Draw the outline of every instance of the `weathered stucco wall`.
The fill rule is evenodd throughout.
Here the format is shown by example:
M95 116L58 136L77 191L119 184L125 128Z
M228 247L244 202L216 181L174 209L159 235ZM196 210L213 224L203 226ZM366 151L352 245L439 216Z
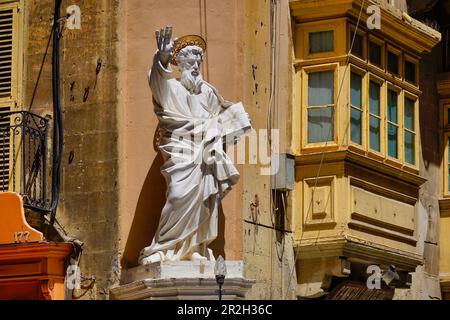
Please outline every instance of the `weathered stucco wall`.
M279 1L278 5L272 9L273 18L271 23L271 1L247 0L245 4L245 44L243 49L245 56L243 70L245 77L244 84L245 104L251 116L253 128L259 132L268 128L269 105L272 101L272 115L270 120L273 129L279 130L281 153L288 147L287 134L289 126L289 113L292 52L290 29L290 15L287 1ZM248 164L243 167L244 189L243 209L244 221L244 256L246 276L258 280L246 297L253 299L290 299L295 297L296 275L294 270L293 255L292 232L276 231L275 215L272 209L271 188L271 176L263 175L261 169L267 168L259 153L257 165ZM272 52L271 27L276 28L277 37L272 38L277 48ZM286 218L284 230L291 230L291 221ZM257 148L265 148L265 141L259 140ZM276 94L271 98L271 82ZM275 66L272 71L271 67L271 59Z
M443 146L441 146L439 134L440 122L440 113L439 98L436 85L438 73L441 72L442 54L442 46L438 45L431 53L425 56L421 62L420 69L421 85L422 94L420 101L421 150L420 175L424 177L428 180L421 188L420 201L425 211L419 217L419 222L422 227L423 232L420 236L421 246L423 245L424 264L423 269L423 280L419 282L419 286L412 286L415 293L414 299L435 299L440 297L439 276L439 222L440 218L439 205L439 200L441 192L441 160L443 156ZM422 269L418 269L418 274L422 273ZM417 276L416 280L421 280Z
M86 280L81 283L89 289L76 290L74 295L87 299L106 299L108 295L108 288L118 280L119 263L118 256L118 158L117 139L118 135L116 115L117 99L116 20L117 16L118 0L90 0L78 1L69 0L63 1L62 16L70 4L78 4L81 9L81 30L72 30L64 29L61 41L61 82L62 108L64 115L64 151L62 163L62 182L60 202L56 217L70 236L77 238L86 244L80 263L82 276L88 278L95 277L95 281ZM29 108L43 60L43 67L31 111L41 115L52 114L51 73L51 42L45 57L47 43L50 35L54 4L54 0L31 0L25 2L26 27L24 36L25 46L24 62L25 66L25 91L24 108ZM100 73L96 75L97 62L100 58L102 62Z
M439 44L431 53L424 56L420 64L420 87L422 91L419 114L420 120L420 138L421 142L420 159L420 175L428 180L421 188L420 192L418 216L418 246L424 258L424 264L418 267L412 275L412 283L411 288L407 290L403 289L397 290L395 299L415 299L419 300L440 299L441 295L439 283L439 222L440 216L439 203L442 174L440 165L443 155L439 130L440 126L440 109L436 83L438 74L441 69L441 53L442 48Z

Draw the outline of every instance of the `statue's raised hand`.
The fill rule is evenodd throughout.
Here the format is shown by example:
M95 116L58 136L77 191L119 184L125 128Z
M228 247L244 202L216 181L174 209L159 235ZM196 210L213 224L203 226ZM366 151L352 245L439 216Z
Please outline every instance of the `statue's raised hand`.
M174 42L172 39L172 27L167 27L163 28L155 32L157 44L157 46L159 53L159 58L161 62L161 63L165 68L169 64L172 59L173 55L172 51L174 46Z

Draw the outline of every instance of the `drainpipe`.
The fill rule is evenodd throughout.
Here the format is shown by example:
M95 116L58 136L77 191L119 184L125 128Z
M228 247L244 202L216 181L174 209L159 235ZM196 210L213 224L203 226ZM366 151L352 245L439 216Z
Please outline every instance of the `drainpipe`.
M52 72L52 84L53 106L53 147L52 170L52 182L51 213L51 225L55 224L54 223L56 211L58 205L60 189L60 171L63 147L63 122L61 109L60 88L60 28L61 16L60 16L62 0L55 0L55 6L53 24L54 31L53 36Z

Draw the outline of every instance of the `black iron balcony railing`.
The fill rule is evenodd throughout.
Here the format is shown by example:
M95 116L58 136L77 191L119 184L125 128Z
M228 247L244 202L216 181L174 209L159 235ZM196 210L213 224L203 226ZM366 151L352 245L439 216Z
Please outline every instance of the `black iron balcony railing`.
M49 126L48 120L44 118L26 111L19 111L17 112L7 112L0 115L0 192L16 192L22 195L25 207L39 211L46 212L49 210L51 202L51 195L47 189L48 183L50 179L51 170L47 168L48 165L47 138Z

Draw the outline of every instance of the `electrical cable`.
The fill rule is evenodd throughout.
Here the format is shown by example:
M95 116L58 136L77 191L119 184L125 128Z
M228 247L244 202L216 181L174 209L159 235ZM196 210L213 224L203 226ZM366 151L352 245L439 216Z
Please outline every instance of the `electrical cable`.
M48 53L48 51L54 32L54 27L52 26L51 30L47 43L43 58L41 64L36 81L33 91L32 98L31 96L30 104L28 110L28 112L30 112L34 104L34 102L41 76L45 63L46 58Z
M62 159L63 145L63 123L61 107L60 88L60 39L61 33L59 29L61 6L63 0L55 0L55 6L53 24L54 31L53 42L52 65L52 84L53 106L53 129L54 131L52 145L53 149L52 166L52 193L50 210L51 212L51 217L50 224L53 225L59 200L60 190L60 172Z

